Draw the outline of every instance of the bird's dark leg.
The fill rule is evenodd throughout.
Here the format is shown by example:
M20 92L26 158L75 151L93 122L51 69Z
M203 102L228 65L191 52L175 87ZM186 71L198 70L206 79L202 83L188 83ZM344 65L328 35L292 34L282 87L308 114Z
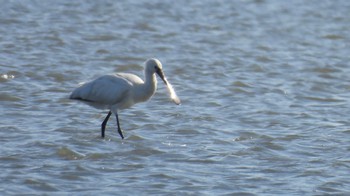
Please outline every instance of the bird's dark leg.
M101 125L101 137L104 138L105 134L105 128L108 120L111 114L111 111L109 111L109 112L104 120Z
M124 138L121 128L120 127L120 125L118 115L116 112L116 117L118 128L118 132L120 135L123 140Z

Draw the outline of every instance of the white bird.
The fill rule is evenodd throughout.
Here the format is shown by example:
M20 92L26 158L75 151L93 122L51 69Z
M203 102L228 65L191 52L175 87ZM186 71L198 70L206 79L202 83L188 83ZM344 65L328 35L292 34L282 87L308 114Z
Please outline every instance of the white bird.
M78 100L83 102L98 109L108 109L109 111L101 125L101 136L105 137L105 128L109 118L112 113L116 116L118 132L123 140L124 138L120 125L118 115L118 110L124 109L128 108L137 103L146 101L154 95L157 87L157 81L155 73L157 73L166 85L172 100L178 105L180 104L180 100L173 89L171 84L167 80L162 70L162 64L158 59L153 58L146 60L144 73L145 77L144 81L136 75L127 73L118 73L111 75L104 75L92 81L85 83L73 91L70 96L70 99Z

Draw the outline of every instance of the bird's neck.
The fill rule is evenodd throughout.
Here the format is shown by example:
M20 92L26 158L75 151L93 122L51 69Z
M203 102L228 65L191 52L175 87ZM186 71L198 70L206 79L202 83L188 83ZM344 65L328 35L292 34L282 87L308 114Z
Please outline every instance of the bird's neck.
M157 86L157 82L156 75L154 74L145 74L145 80L143 84L138 87L141 89L136 92L140 93L136 96L138 98L137 102L138 101L142 102L147 100L151 97L152 97L156 90Z

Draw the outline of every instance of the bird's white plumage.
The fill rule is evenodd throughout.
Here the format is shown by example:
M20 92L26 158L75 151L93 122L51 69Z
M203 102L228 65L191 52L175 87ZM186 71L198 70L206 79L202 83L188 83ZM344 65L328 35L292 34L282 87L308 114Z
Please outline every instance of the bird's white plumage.
M131 88L134 85L130 81L124 78L120 75L104 75L90 82L85 83L73 91L70 97L72 99L76 99L84 101L88 104L94 107L101 109L110 109L110 106L123 102L123 99L127 98Z
M180 100L177 96L171 84L167 80L162 70L162 65L158 59L148 59L145 63L145 77L144 81L136 75L125 73L119 73L112 75L108 75L102 76L92 81L83 84L72 92L70 96L71 99L76 99L84 102L98 109L108 109L110 110L105 119L101 125L101 136L104 137L106 124L112 112L115 114L118 127L118 132L123 139L124 137L119 123L118 110L128 108L136 103L145 101L152 97L156 90L157 84L157 80L155 74L158 74L167 86L171 98L176 104L180 104Z
M168 87L171 98L176 104L180 104L180 100L177 96L170 83L166 79L161 70L162 66L158 59L148 59L145 64L145 81L133 74L125 73L119 73L112 75L104 75L92 81L83 84L72 92L69 98L80 100L98 109L110 109L114 113L116 113L118 109L124 109L130 107L136 103L146 101L155 93L157 82L155 76L158 68L162 75L161 77Z

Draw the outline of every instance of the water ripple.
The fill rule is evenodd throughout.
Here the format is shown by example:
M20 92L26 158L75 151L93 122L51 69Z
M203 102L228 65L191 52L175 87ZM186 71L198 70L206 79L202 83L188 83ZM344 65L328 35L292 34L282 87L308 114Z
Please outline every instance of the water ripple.
M131 2L64 0L62 1L4 2L0 14L0 109L0 137L1 192L6 195L91 194L114 195L122 192L131 195L272 195L325 195L330 194L345 195L349 193L350 180L347 174L350 167L349 156L349 110L350 85L348 60L349 48L348 1L325 2L321 3L300 0L290 1L180 1L176 3L163 1L143 0ZM156 93L150 101L119 113L126 140L121 140L116 130L115 118L108 123L105 138L100 138L100 125L108 111L99 111L68 99L69 94L78 84L107 73L120 72L130 72L142 76L144 60L153 57L159 58L163 62L164 70L182 101L182 105L178 107L170 102L164 85L160 81Z

